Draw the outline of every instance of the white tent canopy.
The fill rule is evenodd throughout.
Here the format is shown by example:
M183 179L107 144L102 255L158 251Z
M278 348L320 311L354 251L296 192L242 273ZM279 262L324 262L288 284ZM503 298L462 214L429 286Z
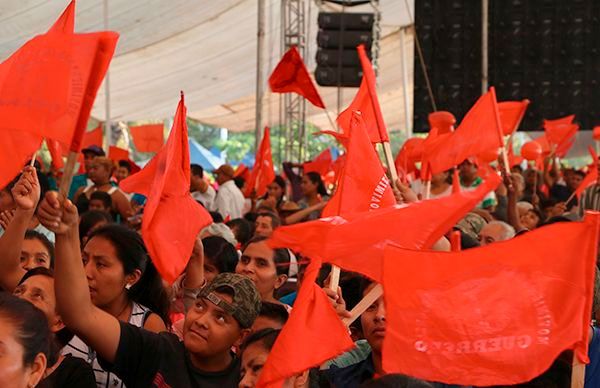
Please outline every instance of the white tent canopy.
M174 114L180 90L185 90L189 116L203 122L237 131L254 129L256 57L257 0L109 0L109 28L122 34L110 70L110 120L142 120L163 119ZM381 104L388 127L395 129L404 128L404 102L402 88L400 27L411 24L413 0L407 2L411 8L409 13L403 0L381 0L382 24L379 89ZM22 44L36 34L45 32L68 4L69 0L1 0L0 5L0 59L4 60ZM280 22L281 0L266 0L267 8L266 49L266 79L280 58ZM103 0L79 0L76 5L76 32L98 31L103 29ZM314 69L317 27L316 20L319 10L314 0L307 0L309 26L307 32L308 55L306 59L309 69ZM275 125L279 120L279 96L267 93L265 97L265 124ZM320 88L326 104L335 115L337 111L337 93L335 88ZM412 37L408 35L405 41L410 84L408 93L412 96ZM105 119L104 88L98 93L92 116ZM322 127L327 127L326 115L311 107L308 111L308 120ZM345 89L341 106L346 107L357 89ZM370 5L356 8L362 11L371 10ZM327 5L323 10L332 10Z

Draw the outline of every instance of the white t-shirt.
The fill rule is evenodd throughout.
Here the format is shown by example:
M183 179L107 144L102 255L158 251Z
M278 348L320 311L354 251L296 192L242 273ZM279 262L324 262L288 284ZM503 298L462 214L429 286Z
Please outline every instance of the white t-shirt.
M230 218L231 219L241 218L243 214L245 199L242 193L231 179L220 186L214 204L214 209L220 213L224 219Z
M201 202L208 211L214 211L214 205L216 194L216 192L213 187L209 185L204 193L197 191L192 192L191 194L194 200Z
M426 187L423 181L417 179L411 183L411 189L423 200L425 199L425 195ZM429 199L433 199L445 197L452 195L452 184L446 190L441 193L437 194L431 193Z

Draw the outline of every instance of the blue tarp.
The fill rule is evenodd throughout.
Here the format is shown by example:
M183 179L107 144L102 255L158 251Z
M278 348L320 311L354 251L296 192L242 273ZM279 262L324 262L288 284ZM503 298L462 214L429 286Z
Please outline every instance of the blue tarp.
M205 171L212 171L216 169L221 165L225 163L221 158L216 156L192 138L189 138L188 141L190 149L190 160L192 164L197 164L201 166Z

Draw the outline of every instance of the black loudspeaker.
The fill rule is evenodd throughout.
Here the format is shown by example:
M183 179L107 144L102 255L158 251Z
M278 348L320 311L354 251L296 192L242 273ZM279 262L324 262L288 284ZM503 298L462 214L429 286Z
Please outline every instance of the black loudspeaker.
M521 125L524 130L540 129L542 120L574 114L584 130L600 124L600 38L600 2L593 0L575 0L567 2L559 0L490 0L488 35L489 85L495 86L499 101L530 99L531 103ZM420 0L415 2L416 26L439 110L447 110L453 113L459 122L481 93L481 2L466 0ZM414 102L415 110L414 127L417 132L428 131L427 116L432 110L418 56L415 51Z
M415 0L415 24L438 110L444 110L453 113L459 121L480 95L481 62L481 2L466 0ZM427 117L433 110L424 75L416 51L414 57L414 132L427 132L429 128Z
M374 13L329 13L321 12L318 17L319 31L317 37L318 50L316 55L317 67L315 71L316 82L321 86L359 87L361 81L362 70L356 49L357 45L364 44L369 57L373 38L372 32L374 20Z

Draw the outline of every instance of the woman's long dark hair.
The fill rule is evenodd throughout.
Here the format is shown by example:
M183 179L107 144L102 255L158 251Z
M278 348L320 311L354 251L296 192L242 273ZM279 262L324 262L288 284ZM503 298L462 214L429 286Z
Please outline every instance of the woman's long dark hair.
M108 224L99 228L90 234L88 242L95 237L101 237L106 239L111 242L115 249L118 259L122 262L125 275L131 274L137 269L141 270L142 274L138 282L133 285L128 291L129 298L133 301L148 308L162 318L166 325L170 327L169 311L170 305L168 296L163 286L162 281L155 267L150 259L143 241L139 234L132 230L124 226L116 224Z
M23 347L23 365L27 367L32 365L36 356L40 353L44 354L47 359L47 365L51 366L55 364L58 356L54 346L54 337L50 331L47 319L42 311L26 300L17 297L7 292L0 292L0 316L11 323L15 328L14 334L17 340Z
M329 195L320 174L316 172L312 171L305 174L313 184L317 185L317 191L319 195L323 196L327 196Z

